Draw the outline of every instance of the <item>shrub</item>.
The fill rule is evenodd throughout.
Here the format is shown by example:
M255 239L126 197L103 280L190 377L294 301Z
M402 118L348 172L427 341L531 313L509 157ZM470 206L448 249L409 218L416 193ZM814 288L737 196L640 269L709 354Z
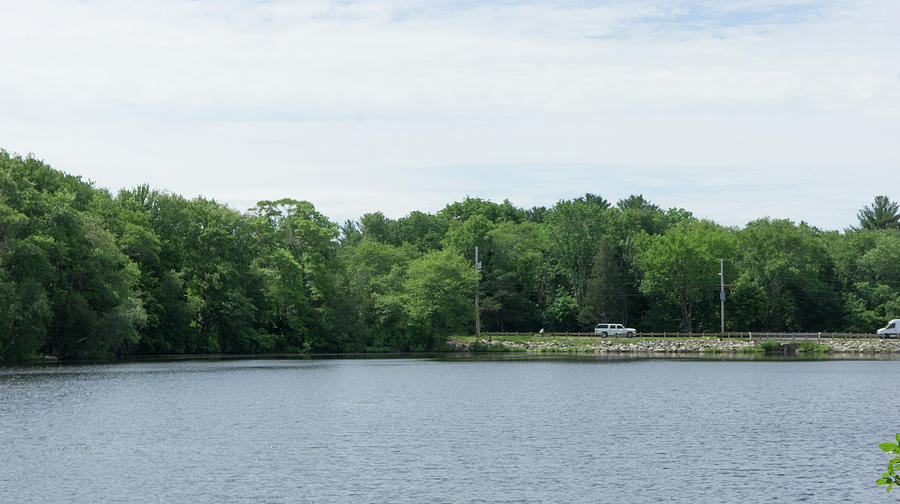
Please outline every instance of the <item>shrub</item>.
M828 345L812 341L804 341L799 345L797 350L801 352L818 353L828 353L833 349Z
M758 346L761 350L767 353L772 353L777 352L780 348L780 344L776 341L769 340L761 342Z

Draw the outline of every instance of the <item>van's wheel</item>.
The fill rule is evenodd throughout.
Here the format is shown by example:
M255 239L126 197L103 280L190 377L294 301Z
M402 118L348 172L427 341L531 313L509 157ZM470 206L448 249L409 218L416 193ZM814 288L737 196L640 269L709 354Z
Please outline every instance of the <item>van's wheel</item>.
M606 332L602 332L601 335L601 337L608 337L608 333Z

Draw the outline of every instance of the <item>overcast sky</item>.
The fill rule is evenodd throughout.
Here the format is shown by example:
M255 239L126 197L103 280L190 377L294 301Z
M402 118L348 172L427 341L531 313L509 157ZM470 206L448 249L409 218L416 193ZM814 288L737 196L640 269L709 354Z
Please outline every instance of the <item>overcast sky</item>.
M762 216L785 217L833 230L856 224L856 211L880 193L900 200L900 2L895 0L565 1L554 2L369 0L365 1L113 0L0 0L3 77L0 81L0 148L24 155L30 153L54 166L114 191L144 183L189 197L204 195L244 211L260 199L307 199L332 220L344 221L378 209L395 218L416 210L432 212L467 195L532 207L593 192L613 201L638 192L663 207L682 207L723 224L740 225Z

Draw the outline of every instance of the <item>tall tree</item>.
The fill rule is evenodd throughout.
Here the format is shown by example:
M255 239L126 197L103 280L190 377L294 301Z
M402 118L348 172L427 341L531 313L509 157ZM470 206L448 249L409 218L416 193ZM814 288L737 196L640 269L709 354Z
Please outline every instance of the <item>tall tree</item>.
M6 172L0 171L0 360L15 360L33 358L47 337L47 329L52 315L47 293L53 271L48 254L52 249L52 241L36 233L35 226L31 219L7 205L10 200L15 201L21 197L15 183Z
M629 323L628 316L628 298L631 293L630 289L631 283L625 264L617 254L614 245L607 239L601 239L592 267L590 277L587 283L585 302L580 315L580 319L585 322L608 322L613 321L625 324Z
M402 281L406 266L415 255L415 248L409 244L399 247L369 239L365 239L355 246L342 250L342 268L339 283L350 312L344 316L354 318L353 337L349 343L352 351L381 350L409 350L407 319L399 294L402 290Z
M839 321L840 308L839 298L832 287L834 280L834 265L817 230L803 223L797 225L788 220L759 219L750 223L738 233L739 243L739 257L736 265L741 272L735 284L757 298L762 293L764 312L752 318L764 321L761 329L795 331L810 327L834 329Z
M396 221L398 240L398 245L406 243L412 245L421 253L441 248L443 238L448 228L448 221L438 216L418 211L413 211L408 215Z
M646 210L659 211L659 207L653 204L644 198L642 194L631 195L627 198L619 200L616 205L620 210L632 209L630 210Z
M360 219L358 228L363 237L369 238L384 243L399 245L394 228L395 226L395 221L386 217L381 211L364 214Z
M482 271L482 327L486 330L509 331L531 331L542 324L541 313L546 309L548 300L552 300L550 281L549 246L545 229L537 223L526 221L517 224L509 220L499 224L488 233L488 243Z
M257 350L256 306L254 300L260 289L261 281L258 270L252 266L259 242L252 239L248 217L212 200L198 198L190 202L190 227L185 238L185 277L189 294L202 300L199 318L199 325L207 352L248 352Z
M505 221L520 222L525 218L525 212L513 205L507 200L500 204L479 198L466 197L464 200L449 204L439 212L438 216L448 221L456 220L461 221L465 221L475 215L481 215L492 223L497 223Z
M140 338L139 330L146 322L146 314L137 295L138 266L122 253L98 211L97 201L109 196L75 177L64 174L33 158L22 159L0 150L0 271L0 294L9 309L0 311L0 351L0 357L23 357L37 352L66 357L100 356L132 351Z
M734 253L734 242L728 229L707 221L690 220L681 222L660 235L649 238L649 242L636 258L643 273L641 289L645 294L657 296L661 300L676 303L680 310L683 330L690 333L697 327L695 322L698 318L708 322L714 319L713 315L718 304L712 302L718 286L719 259L731 259Z
M548 234L554 259L568 276L570 284L570 289L579 311L583 305L584 295L593 260L601 237L608 227L608 202L600 197L588 193L585 197L570 201L560 201L553 208L547 217Z
M887 320L894 318L900 311L900 271L897 266L900 262L900 230L862 230L849 232L842 236L832 238L838 245L832 245L833 255L840 271L841 293L844 310L843 328L852 332L868 333L881 326Z
M891 202L887 196L883 195L878 195L871 206L868 205L859 211L857 215L860 225L864 229L883 229L900 228L900 212L897 207L900 207L897 202Z
M402 301L410 320L419 330L421 337L412 343L412 348L431 349L438 347L451 332L470 332L475 317L473 301L477 279L477 273L461 255L451 250L429 252L410 263L403 281Z
M331 308L336 301L337 241L339 234L339 227L316 210L310 202L288 199L275 201L262 201L251 211L257 220L256 230L264 245L264 252L259 259L259 265L265 270L268 277L278 281L269 284L267 293L270 304L270 313L279 313L283 325L290 316L290 346L295 347L299 344L306 349L326 349L337 336L328 330L335 330L335 313Z

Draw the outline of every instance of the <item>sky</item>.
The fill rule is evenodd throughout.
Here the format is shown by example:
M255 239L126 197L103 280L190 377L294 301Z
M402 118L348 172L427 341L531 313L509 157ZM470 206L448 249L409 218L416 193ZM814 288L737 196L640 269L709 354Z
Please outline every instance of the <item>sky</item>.
M758 217L786 218L838 230L857 223L856 212L881 193L900 201L900 3L895 0L566 1L264 0L0 0L3 77L0 81L0 149L33 157L113 191L145 184L189 197L201 195L245 211L259 200L289 198L308 201L337 223L377 210L395 219L415 210L434 212L469 195L528 208L594 192L613 202L637 193L664 208L681 207L725 225L741 226Z

